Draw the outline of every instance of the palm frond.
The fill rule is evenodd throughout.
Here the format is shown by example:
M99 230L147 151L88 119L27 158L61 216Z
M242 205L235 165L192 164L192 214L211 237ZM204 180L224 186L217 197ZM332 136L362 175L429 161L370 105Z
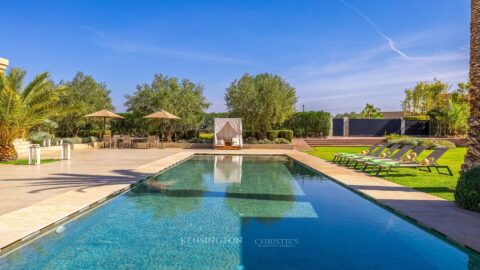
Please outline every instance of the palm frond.
M11 144L13 140L25 134L31 127L42 123L47 119L56 113L56 108L62 89L54 87L48 79L48 73L42 73L35 77L33 81L29 83L25 89L21 89L25 75L24 71L17 69L12 69L9 74L0 76L0 145L4 146Z

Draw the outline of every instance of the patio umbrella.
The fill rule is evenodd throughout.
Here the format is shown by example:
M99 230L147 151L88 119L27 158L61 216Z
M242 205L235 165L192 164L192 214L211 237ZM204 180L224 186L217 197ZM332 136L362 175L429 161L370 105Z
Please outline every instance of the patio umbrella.
M159 111L154 113L143 117L143 118L152 119L162 119L160 120L167 119L173 120L176 119L180 119L180 118L166 111L162 110ZM163 131L161 127L160 141L161 139L161 148L163 148Z
M85 117L90 117L103 118L103 131L102 138L105 134L106 120L108 118L125 118L112 112L107 110L101 110L84 116Z

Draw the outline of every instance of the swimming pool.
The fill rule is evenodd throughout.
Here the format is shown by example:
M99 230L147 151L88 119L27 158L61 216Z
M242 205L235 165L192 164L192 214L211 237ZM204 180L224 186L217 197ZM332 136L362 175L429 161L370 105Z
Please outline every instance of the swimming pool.
M0 259L0 269L346 269L480 269L480 258L477 254L454 245L422 229L325 177L284 156L273 156L197 155L173 168L137 185L127 192L113 199L106 204L65 225L62 233L52 232L9 254Z

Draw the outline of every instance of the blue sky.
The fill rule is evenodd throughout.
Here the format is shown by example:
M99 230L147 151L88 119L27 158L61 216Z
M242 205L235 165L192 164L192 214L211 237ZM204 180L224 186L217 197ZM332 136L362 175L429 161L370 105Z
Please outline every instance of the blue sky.
M41 1L3 1L0 46L0 57L9 58L11 65L25 68L30 75L49 70L55 81L72 79L77 71L82 71L107 84L112 91L112 96L118 111L124 110L125 94L133 93L137 84L151 82L155 73L190 79L204 86L206 96L213 103L209 111L225 111L224 93L231 81L247 72L252 74L267 72L279 74L297 89L299 111L304 104L306 110L325 110L335 113L360 109L370 101L385 111L400 110L404 88L413 86L418 80L430 80L434 77L455 84L468 78L469 14L470 0L307 0L197 1L109 1L87 0Z

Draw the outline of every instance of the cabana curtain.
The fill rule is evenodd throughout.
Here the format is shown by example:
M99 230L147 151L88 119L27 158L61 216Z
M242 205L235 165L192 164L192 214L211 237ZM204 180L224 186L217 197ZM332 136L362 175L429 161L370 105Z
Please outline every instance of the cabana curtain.
M214 184L218 184L241 183L242 173L242 164L243 156L229 156L231 155L223 156L219 156L215 155L214 158Z
M243 145L242 132L242 122L241 118L214 118L214 145L218 145L217 144L218 139L230 140L234 138L238 138L240 143L240 147L244 146Z

